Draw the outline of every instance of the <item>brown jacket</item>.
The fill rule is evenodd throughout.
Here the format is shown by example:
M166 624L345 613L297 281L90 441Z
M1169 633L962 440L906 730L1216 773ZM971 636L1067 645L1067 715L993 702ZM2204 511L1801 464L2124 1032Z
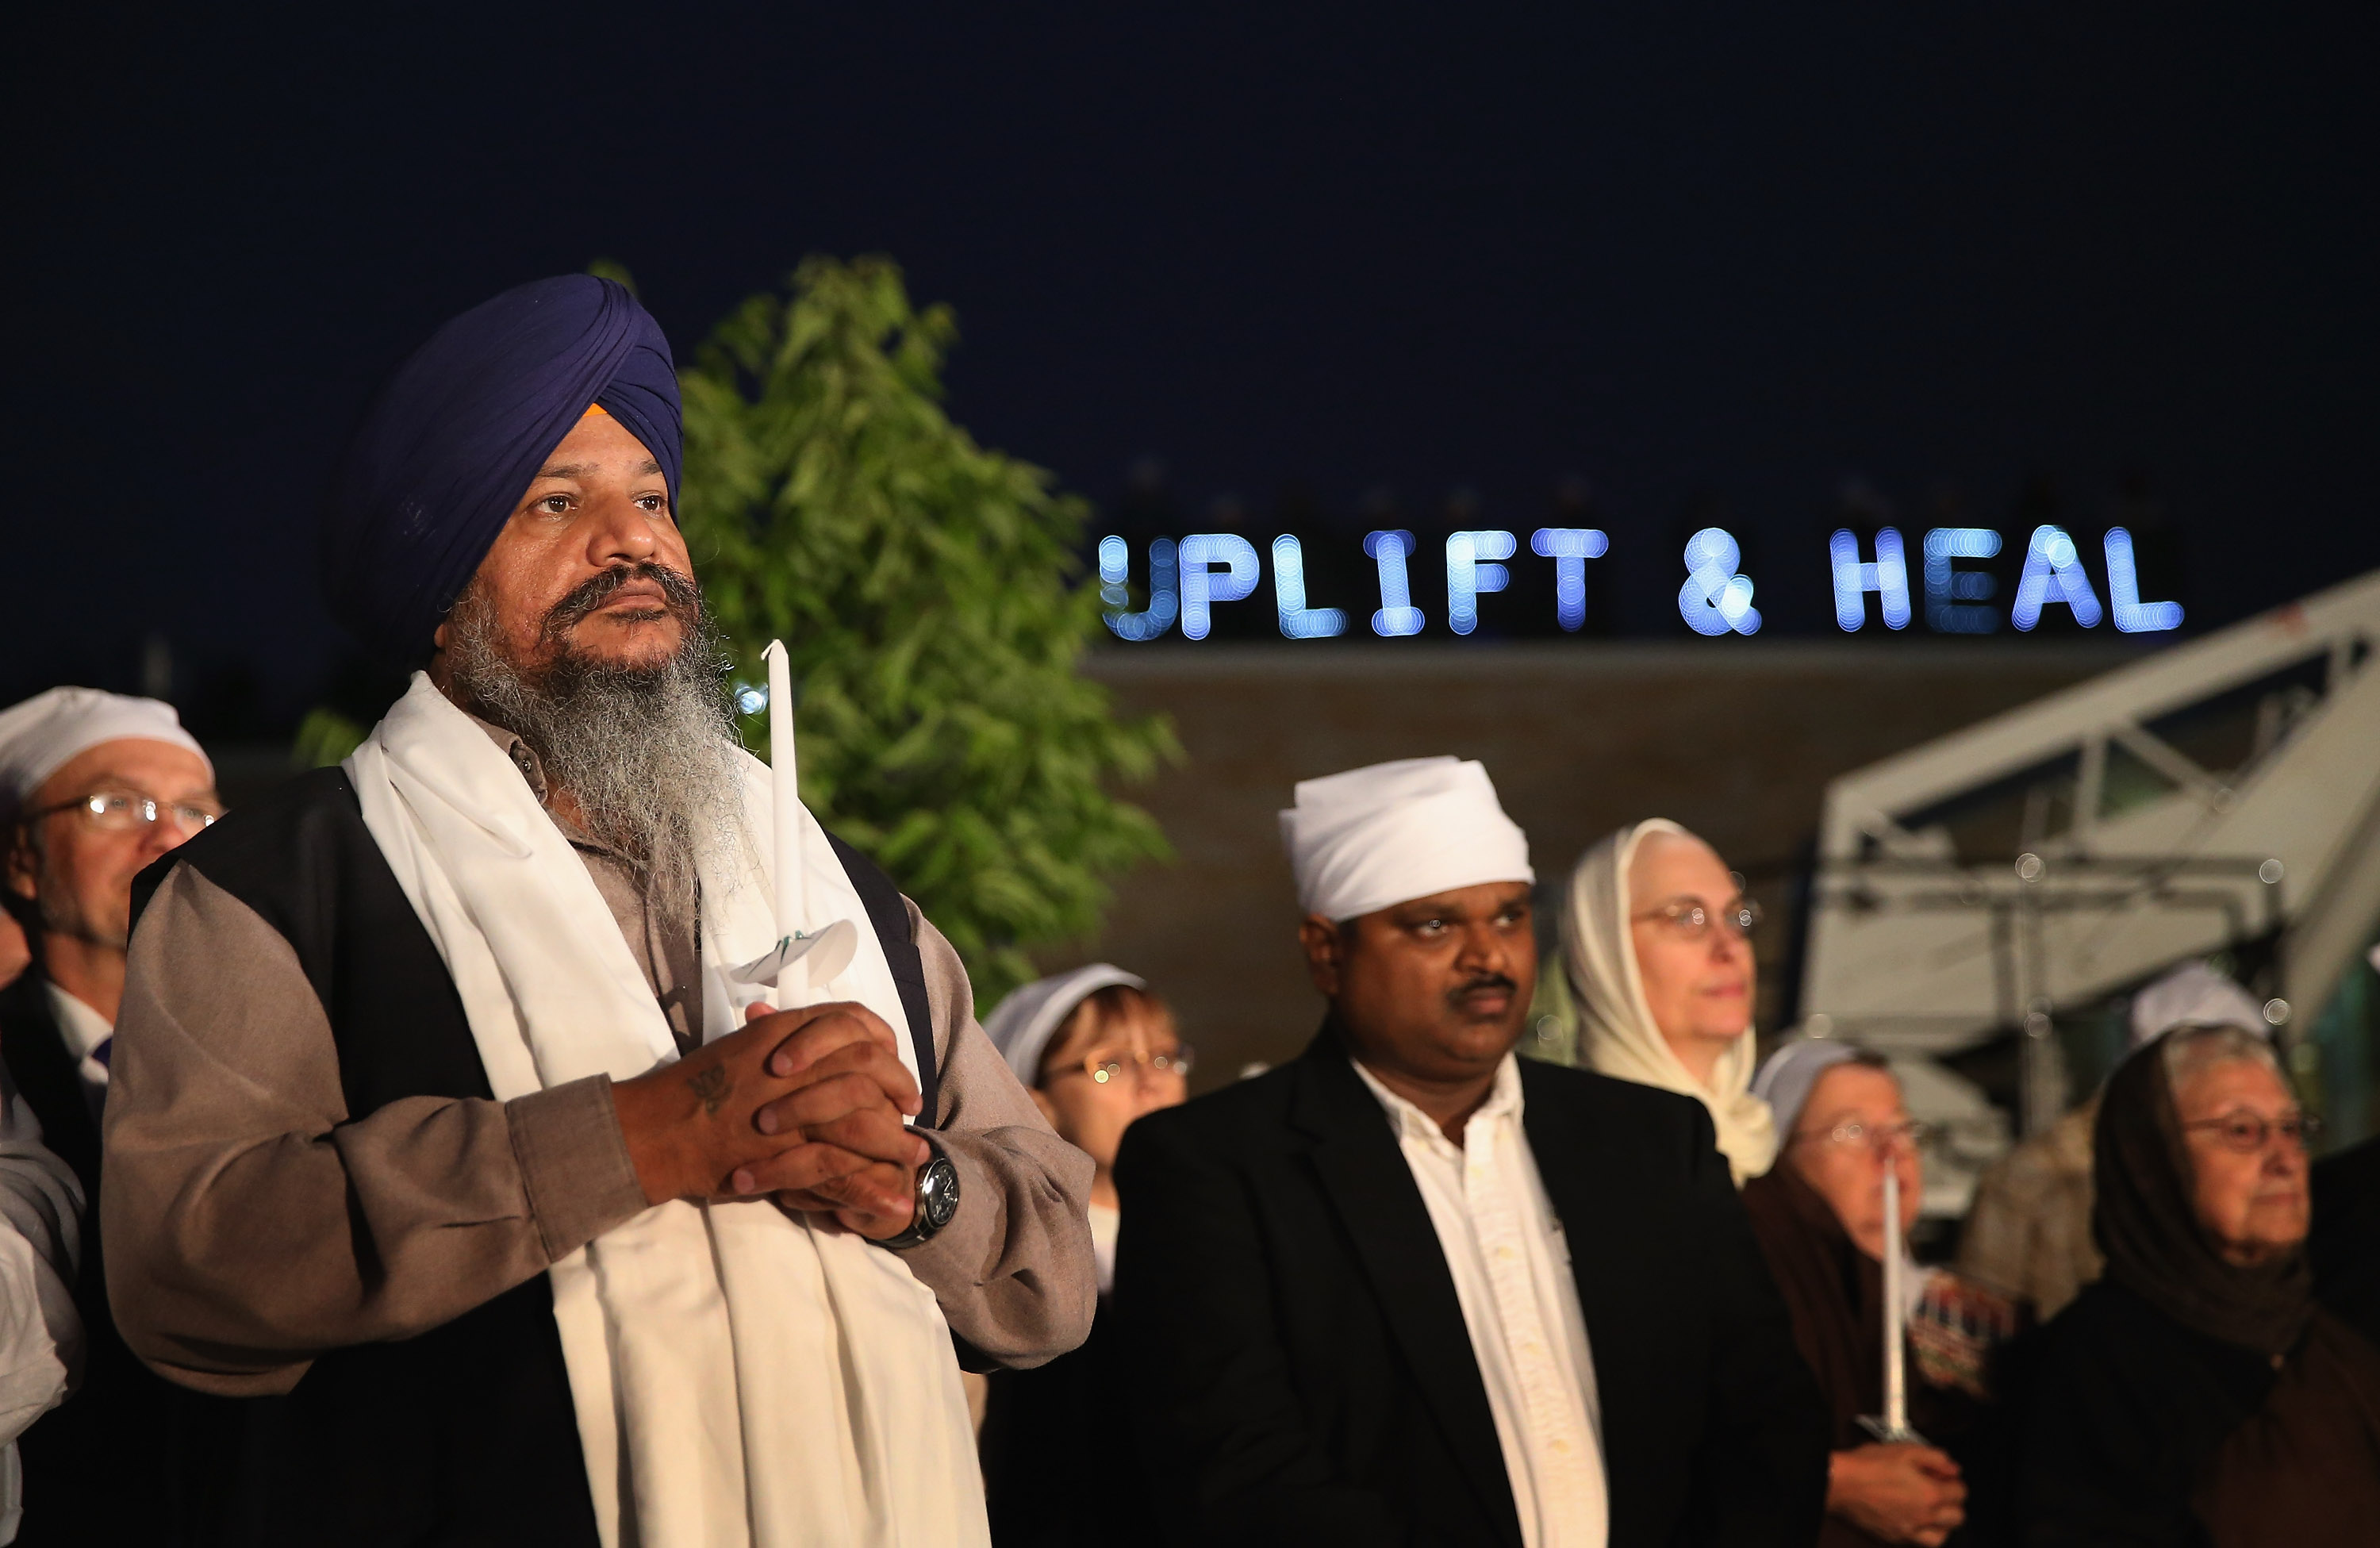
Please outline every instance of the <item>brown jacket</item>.
M115 1044L104 1126L109 1295L127 1342L156 1370L184 1385L230 1396L287 1392L326 1350L416 1335L487 1302L646 1208L604 1079L593 1078L510 1101L410 1097L363 1114L346 1111L330 1022L289 942L243 903L187 865L164 879L139 921ZM941 1083L933 1125L961 1179L962 1206L950 1227L905 1256L959 1335L994 1360L1030 1367L1081 1342L1097 1300L1086 1212L1092 1164L1051 1131L976 1022L965 971L949 943L909 904L909 917L925 971ZM621 922L650 980L667 971L640 916ZM619 880L586 856L608 900L622 913Z

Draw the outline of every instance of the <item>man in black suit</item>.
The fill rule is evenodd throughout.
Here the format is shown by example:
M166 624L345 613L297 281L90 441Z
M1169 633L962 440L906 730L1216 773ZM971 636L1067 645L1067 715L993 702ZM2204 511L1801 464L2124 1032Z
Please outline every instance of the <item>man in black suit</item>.
M1269 1074L1140 1120L1127 1132L1116 1171L1123 1201L1116 1304L1145 1366L1133 1399L1145 1474L1178 1481L1177 1541L1195 1542L1508 1544L1512 1548L1809 1543L1823 1514L1828 1438L1824 1414L1699 1103L1667 1092L1512 1057L1536 969L1526 847L1476 763L1412 760L1304 783L1283 822L1305 914L1299 936L1330 1015L1303 1057Z
M175 1514L158 1486L163 1410L178 1397L125 1347L109 1314L98 1233L102 1110L109 1076L110 1042L125 984L132 882L139 871L210 823L221 811L211 762L168 703L67 686L0 711L0 903L22 927L33 957L26 974L0 991L0 1055L49 1148L71 1168L84 1194L80 1274L74 1292L88 1345L80 1388L22 1436L25 1513L17 1543L164 1541Z

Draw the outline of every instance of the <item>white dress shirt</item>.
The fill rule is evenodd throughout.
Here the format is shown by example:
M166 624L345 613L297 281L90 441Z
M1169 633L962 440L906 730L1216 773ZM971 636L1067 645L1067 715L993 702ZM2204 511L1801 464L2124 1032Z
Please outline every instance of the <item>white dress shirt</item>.
M55 983L44 980L42 984L55 1020L71 1056L76 1060L86 1100L95 1122L99 1118L109 1080L109 1068L96 1054L113 1035L112 1024L94 1008Z
M1467 1120L1462 1145L1449 1140L1436 1121L1356 1064L1357 1072L1386 1112L1431 1220L1450 1272L1490 1408L1526 1548L1604 1548L1609 1524L1593 1364L1565 1235L1544 1188L1523 1127L1523 1094L1516 1061L1509 1054L1499 1067L1488 1100Z
M1088 1205L1088 1221L1093 1243L1098 1291L1103 1297L1112 1293L1118 1240L1120 1233L1120 1212L1114 1207L1093 1202Z

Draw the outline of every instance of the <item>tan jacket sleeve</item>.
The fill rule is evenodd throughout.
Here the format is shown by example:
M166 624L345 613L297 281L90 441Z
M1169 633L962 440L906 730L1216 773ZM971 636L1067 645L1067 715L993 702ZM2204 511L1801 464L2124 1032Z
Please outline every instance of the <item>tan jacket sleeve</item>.
M340 1347L417 1335L494 1298L645 1207L605 1080L592 1078L504 1103L489 1100L405 1099L357 1118L346 1111L331 1027L291 945L254 911L185 865L159 887L131 943L128 980L112 1050L105 1117L102 1224L110 1301L126 1341L160 1373L200 1391L245 1396L289 1391L316 1356Z
M1096 1272L1087 1218L1092 1159L1056 1135L978 1025L967 977L956 951L911 902L907 908L923 963L941 1078L935 1135L960 1175L960 1205L950 1225L928 1242L903 1253L917 1277L934 1291L949 1324L958 1335L1002 1365L1021 1368L1038 1365L1075 1347L1087 1337L1097 1303Z

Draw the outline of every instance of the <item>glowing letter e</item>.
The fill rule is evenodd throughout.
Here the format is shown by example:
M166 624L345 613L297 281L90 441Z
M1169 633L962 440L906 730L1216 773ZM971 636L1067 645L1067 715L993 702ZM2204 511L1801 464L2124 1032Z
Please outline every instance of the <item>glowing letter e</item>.
M1243 599L1254 591L1259 576L1259 561L1256 550L1245 538L1233 533L1202 533L1184 536L1179 546L1182 631L1186 639L1202 640L1210 632L1210 603ZM1208 567L1219 564L1225 567L1219 573Z

